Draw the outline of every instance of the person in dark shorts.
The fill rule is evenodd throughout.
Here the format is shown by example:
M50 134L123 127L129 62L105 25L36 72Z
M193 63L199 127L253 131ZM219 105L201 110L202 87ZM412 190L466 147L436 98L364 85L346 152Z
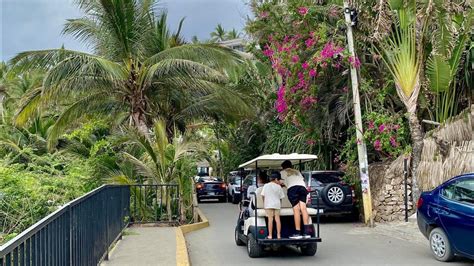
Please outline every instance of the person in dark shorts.
M308 226L309 222L309 217L306 206L306 202L308 193L304 179L301 173L297 170L293 169L292 161L286 160L281 165L283 169L281 172L281 178L284 185L288 188L287 195L290 202L293 208L296 233L290 236L289 238L293 239L310 238L310 235L305 234L301 235L301 216L303 216L303 224Z

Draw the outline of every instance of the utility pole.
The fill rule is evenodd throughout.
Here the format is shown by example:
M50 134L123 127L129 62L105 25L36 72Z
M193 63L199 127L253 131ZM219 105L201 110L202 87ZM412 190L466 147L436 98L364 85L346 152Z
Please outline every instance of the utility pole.
M364 222L370 226L373 226L372 207L372 203L369 178L367 152L363 135L363 131L361 115L359 91L358 76L356 67L351 62L350 67L354 111L356 128L357 144L358 151L359 171L361 180L362 194L364 213ZM347 42L350 55L353 63L356 59L354 48L354 43L352 29L353 22L351 16L352 11L349 7L348 1L344 0L344 12L347 29Z

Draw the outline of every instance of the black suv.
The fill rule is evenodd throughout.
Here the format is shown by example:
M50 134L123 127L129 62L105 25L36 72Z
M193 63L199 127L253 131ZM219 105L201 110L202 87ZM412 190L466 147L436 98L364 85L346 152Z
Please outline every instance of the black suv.
M358 210L356 206L356 199L354 189L351 185L345 183L342 179L345 173L338 171L304 171L302 173L305 178L305 182L307 186L308 191L317 191L317 193L310 193L307 202L308 207L317 208L317 202L319 198L319 209L323 211L322 215L341 214L348 214L352 215L354 219L358 217Z

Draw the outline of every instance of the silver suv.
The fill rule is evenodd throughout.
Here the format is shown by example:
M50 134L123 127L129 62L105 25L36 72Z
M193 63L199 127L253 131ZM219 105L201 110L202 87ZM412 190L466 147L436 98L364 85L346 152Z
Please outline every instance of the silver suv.
M234 203L232 204L237 204L241 199L241 178L238 174L231 174L228 179L227 191L227 195L230 202Z

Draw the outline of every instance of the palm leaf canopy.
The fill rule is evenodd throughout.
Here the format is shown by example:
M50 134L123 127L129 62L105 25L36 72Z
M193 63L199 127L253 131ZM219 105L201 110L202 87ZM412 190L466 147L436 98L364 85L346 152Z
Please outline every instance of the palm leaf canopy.
M29 116L40 111L47 111L53 106L59 107L66 106L52 130L50 143L52 147L67 125L72 125L85 114L97 113L108 114L128 113L130 123L140 128L146 135L153 122L154 116L163 117L168 115L165 111L175 116L187 106L195 106L196 112L186 114L198 117L207 116L212 108L198 102L213 99L243 98L241 93L224 89L228 81L227 73L240 66L242 61L238 54L227 48L211 44L184 44L180 35L183 20L180 21L177 31L171 33L167 27L165 12L155 15L156 1L120 0L80 0L76 2L86 16L68 20L63 31L84 42L92 48L93 54L69 50L63 48L19 53L11 62L18 69L28 69L39 68L48 70L41 90L30 93L23 102L17 116L19 124L24 124ZM234 105L227 100L224 104L232 112L238 109L241 114L247 108L245 101L235 101Z
M406 5L404 0L391 0L390 5L392 10L396 15L395 29L389 37L382 40L379 48L376 48L382 56L384 62L394 79L398 94L400 98L404 103L410 112L414 111L420 88L420 74L422 65L421 62L421 49L417 46L416 25L416 20L415 18L416 6Z

